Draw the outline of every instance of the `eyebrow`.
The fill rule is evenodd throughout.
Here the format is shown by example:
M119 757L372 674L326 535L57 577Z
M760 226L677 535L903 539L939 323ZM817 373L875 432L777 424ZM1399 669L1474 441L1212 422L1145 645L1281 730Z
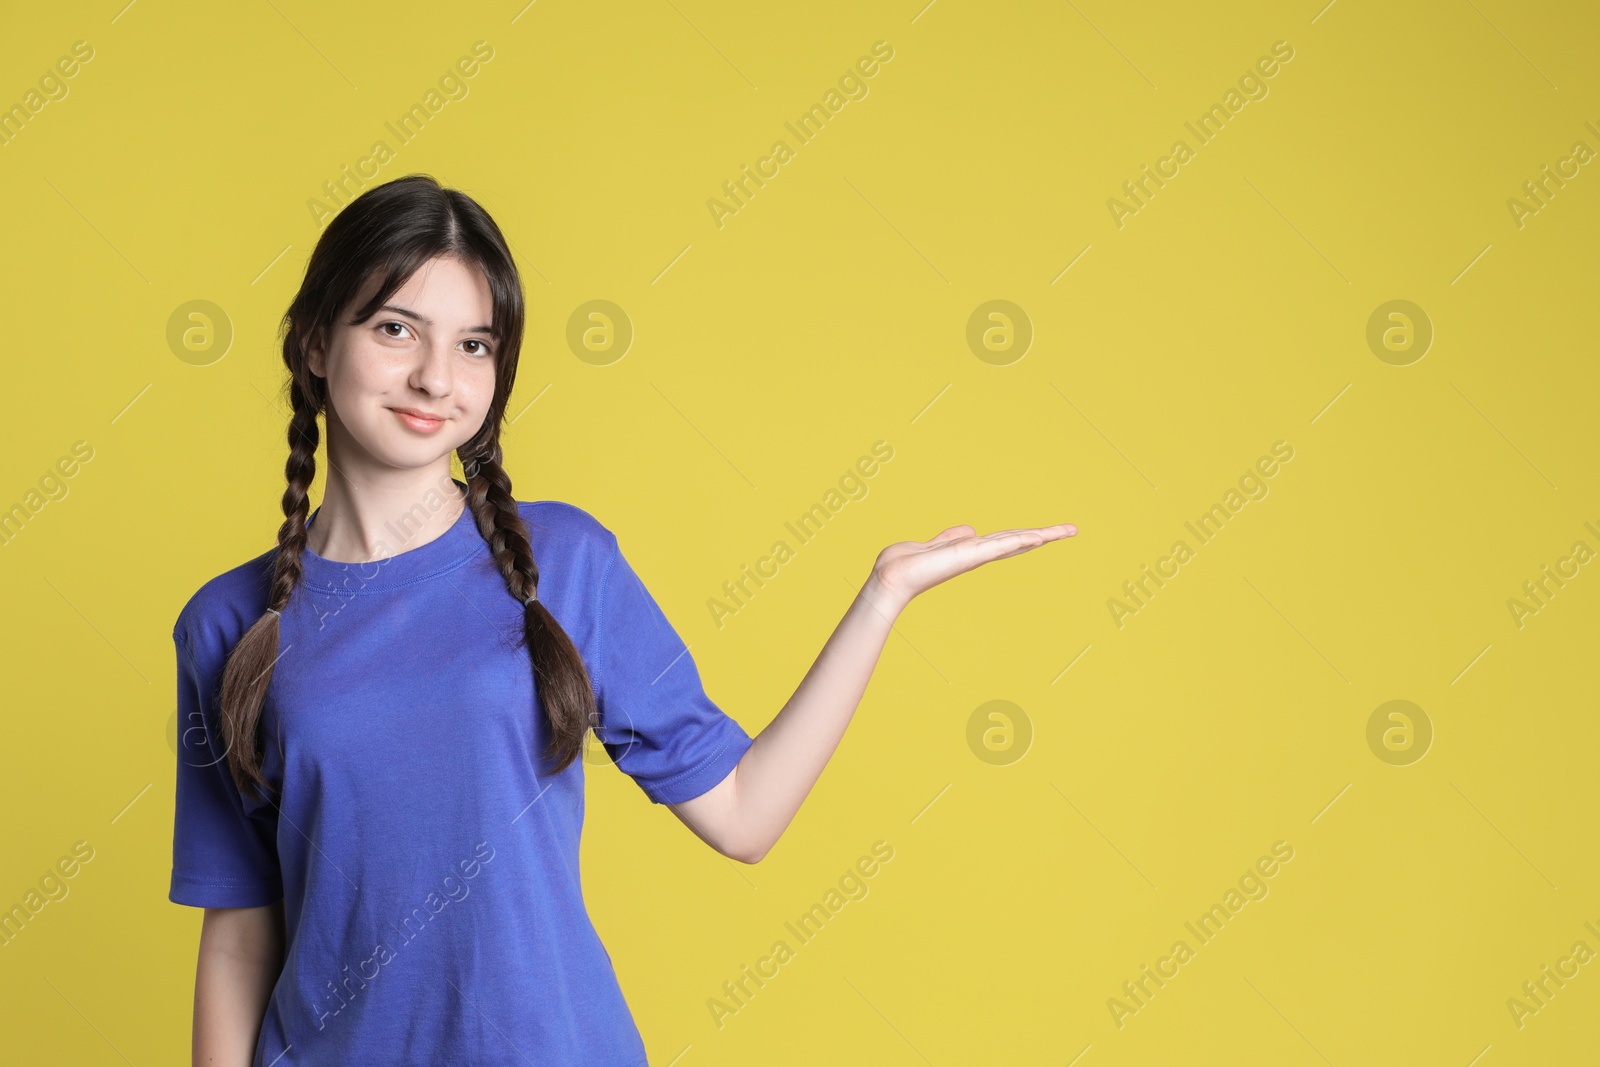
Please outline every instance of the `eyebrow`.
M424 325L430 327L434 325L433 321L410 310L399 306L386 304L379 308L380 311L387 311L408 317ZM492 333L492 327L488 325L479 325L469 328L466 332Z

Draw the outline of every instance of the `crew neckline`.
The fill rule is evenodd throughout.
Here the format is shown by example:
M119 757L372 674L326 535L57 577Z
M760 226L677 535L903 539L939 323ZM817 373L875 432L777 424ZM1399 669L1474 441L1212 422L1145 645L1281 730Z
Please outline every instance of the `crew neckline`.
M382 559L362 562L334 561L321 556L306 546L301 553L302 581L316 590L341 594L375 592L422 580L456 568L486 547L469 507L464 507L452 526L433 540ZM392 544L403 539L404 531L391 523L384 530ZM305 522L308 532L321 509L320 503ZM453 477L451 481L465 493L468 486Z

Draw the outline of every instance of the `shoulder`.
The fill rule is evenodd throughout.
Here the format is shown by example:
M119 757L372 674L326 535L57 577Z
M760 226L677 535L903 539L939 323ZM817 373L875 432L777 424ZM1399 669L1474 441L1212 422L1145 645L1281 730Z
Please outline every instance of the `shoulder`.
M266 609L276 549L272 549L207 580L189 598L179 613L173 627L173 636L201 663L225 657L227 652Z
M617 539L614 533L590 512L574 504L557 500L518 501L519 512L528 523L537 541L570 548L579 553L594 554L603 560L617 548Z
M565 501L541 500L518 503L519 511L530 525L531 543L542 574L562 573L585 590L579 596L593 609L598 609L614 571L628 567L625 561L620 568L616 565L623 557L616 533L584 508Z

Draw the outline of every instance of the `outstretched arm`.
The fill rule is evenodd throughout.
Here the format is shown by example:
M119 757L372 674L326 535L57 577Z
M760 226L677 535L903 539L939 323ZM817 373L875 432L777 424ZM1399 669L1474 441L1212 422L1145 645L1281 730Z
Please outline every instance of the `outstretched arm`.
M747 863L759 863L786 829L832 755L861 700L895 620L914 596L944 581L990 561L1016 555L1078 532L1071 523L1042 528L1010 530L978 536L971 526L950 527L929 542L900 542L880 552L871 574L790 699L722 782L696 798L668 806L691 830L719 852Z

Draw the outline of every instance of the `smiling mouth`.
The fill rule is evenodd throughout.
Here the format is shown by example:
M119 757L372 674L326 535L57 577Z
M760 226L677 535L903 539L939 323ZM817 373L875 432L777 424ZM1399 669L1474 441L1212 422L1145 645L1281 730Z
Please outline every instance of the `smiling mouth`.
M446 419L442 417L421 415L413 411L402 409L391 409L401 421L411 429L424 432L430 432L440 427Z

